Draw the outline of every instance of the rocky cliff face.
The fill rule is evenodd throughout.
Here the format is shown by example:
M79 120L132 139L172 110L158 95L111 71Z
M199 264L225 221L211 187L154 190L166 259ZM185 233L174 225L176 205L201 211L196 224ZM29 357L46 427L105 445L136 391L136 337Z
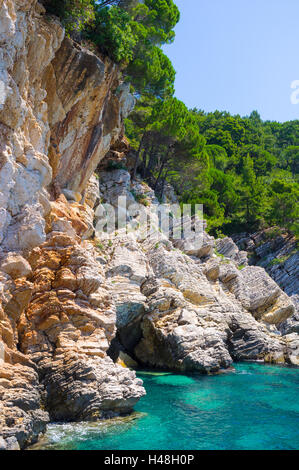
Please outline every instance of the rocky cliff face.
M0 134L0 448L13 449L25 447L37 439L49 420L77 421L98 419L129 412L145 391L133 371L123 366L127 363L173 370L209 373L230 367L234 360L260 360L277 363L298 364L298 335L293 332L283 335L278 327L294 314L294 304L262 268L247 266L247 256L228 240L217 241L205 233L202 246L195 250L191 248L195 232L181 241L169 240L158 229L146 236L139 228L141 214L136 202L141 200L147 213L158 202L153 191L140 180L132 182L127 170L104 171L104 158L108 152L118 159L125 145L124 140L118 153L116 144L123 138L123 120L135 104L127 86L121 83L118 68L107 59L99 57L64 37L64 32L57 19L45 17L43 8L34 0L1 0L0 5ZM118 196L126 196L131 222L136 230L129 233L119 228L107 237L100 233L94 238L94 225L103 218L104 208L101 202L108 202L116 210ZM177 202L174 193L169 187L168 202ZM182 224L174 216L173 226ZM98 179L93 173L97 167Z
M105 257L102 261L111 292L117 303L117 337L114 341L115 348L132 356L134 360L145 366L182 371L216 372L232 365L233 360L262 360L268 362L298 364L298 335L283 336L277 327L294 313L295 307L290 299L261 267L248 266L246 253L240 252L231 239L216 240L205 233L200 248L194 249L191 238L197 236L195 232L182 239L170 240L159 230L144 235L138 224L141 220L140 213L135 210L136 199L147 203L143 210L149 213L156 201L152 190L143 183L130 180L130 176L124 169L100 174L101 199L116 207L117 197L127 195L127 203L134 231L127 234L119 230L113 234L109 242L99 239L99 245ZM174 226L182 221L172 218ZM95 213L102 213L99 206Z
M134 373L113 363L106 353L115 332L115 307L107 288L105 278L92 245L82 241L93 233L92 199L85 192L89 179L99 162L122 134L124 118L134 103L127 86L120 85L118 68L107 59L103 60L65 38L63 29L55 18L45 17L43 8L34 0L5 0L0 2L0 135L0 299L0 446L7 448L23 447L36 439L50 419L78 420L93 419L109 414L129 411L143 393L142 382L136 379Z

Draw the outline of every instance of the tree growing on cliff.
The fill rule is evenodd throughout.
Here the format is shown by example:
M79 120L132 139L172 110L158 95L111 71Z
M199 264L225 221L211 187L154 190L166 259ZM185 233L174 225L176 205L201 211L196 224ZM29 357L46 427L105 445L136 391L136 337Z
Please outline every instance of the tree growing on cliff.
M205 145L205 141L204 137L200 135L196 121L193 115L181 101L175 98L169 98L166 100L156 100L152 108L150 114L141 114L143 108L133 114L127 122L127 129L131 121L130 129L134 128L134 122L140 124L140 116L147 117L143 122L143 130L135 159L135 165L133 175L135 178L138 165L141 174L158 192L160 197L163 197L164 186L167 178L171 176L172 180L177 178L180 172L186 175L189 171L189 176L186 180L190 179L192 174L191 168L199 166L202 159L202 152Z
M129 10L137 5L140 1L141 0L98 0L97 3L101 9L107 6L118 6L126 10Z
M89 39L100 48L101 52L111 57L112 60L118 63L128 64L134 58L134 50L138 39L134 33L131 26L131 19L129 14L124 9L115 7L107 8L101 8L101 5L96 7L95 14L95 20L85 33L88 39Z
M64 25L67 34L76 31L78 32L83 30L86 26L94 21L95 17L95 4L94 0L41 0L46 9L48 13L59 17Z

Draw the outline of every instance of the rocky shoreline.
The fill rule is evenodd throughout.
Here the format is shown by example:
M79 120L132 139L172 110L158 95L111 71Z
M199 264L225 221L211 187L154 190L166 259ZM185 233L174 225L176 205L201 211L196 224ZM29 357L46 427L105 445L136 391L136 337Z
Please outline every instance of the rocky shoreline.
M240 252L231 239L217 240L205 233L202 245L197 252L189 251L190 239L172 242L158 231L153 238L143 238L138 230L126 236L117 231L110 246L101 246L106 258L102 261L117 307L117 344L120 350L130 355L143 366L164 368L170 370L212 372L229 367L233 361L262 359L267 362L297 364L296 337L282 335L278 327L295 312L294 304L262 268L248 265L246 253ZM117 196L127 193L130 207L129 193L141 194L150 202L144 211L150 211L155 199L153 191L143 183L131 182L129 173L125 170L115 170L100 176L100 199L113 204ZM113 188L113 199L106 184L109 179ZM234 254L223 247L234 245ZM220 251L227 252L225 257Z

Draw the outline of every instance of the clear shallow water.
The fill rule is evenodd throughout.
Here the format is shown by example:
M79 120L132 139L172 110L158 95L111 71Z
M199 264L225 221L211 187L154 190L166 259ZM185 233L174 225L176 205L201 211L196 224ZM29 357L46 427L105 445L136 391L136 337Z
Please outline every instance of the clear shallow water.
M137 450L141 449L168 450L213 450L228 449L232 450L245 449L251 450L268 449L299 449L299 369L253 364L235 365L237 371L216 376L188 376L165 373L139 373L138 376L143 379L147 394L135 408L137 413L129 418L112 420L107 422L94 424L84 424L50 425L44 441L39 444L37 448L91 450L99 449L108 450Z

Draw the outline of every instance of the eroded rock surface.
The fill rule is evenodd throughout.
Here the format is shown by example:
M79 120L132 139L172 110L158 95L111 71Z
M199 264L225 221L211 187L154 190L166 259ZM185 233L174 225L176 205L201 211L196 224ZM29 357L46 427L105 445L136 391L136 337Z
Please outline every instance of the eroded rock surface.
M260 266L265 269L272 278L288 296L292 297L293 302L299 307L299 259L298 244L295 237L280 229L274 227L251 235L246 233L234 236L235 241L239 248L247 251L250 256L250 263L256 265Z
M94 236L94 218L93 207L97 200L93 193L91 176L98 163L103 159L113 143L122 138L123 120L134 104L134 100L129 93L129 86L119 83L119 69L108 59L102 59L64 37L64 31L57 19L45 16L45 9L35 0L2 0L0 7L0 275L0 447L10 449L22 448L36 440L50 419L83 420L129 411L144 392L141 381L137 380L134 373L115 364L106 354L115 332L116 312L114 303L108 291L100 262L95 261L98 256L91 245L81 241Z
M250 257L250 263L264 268L271 277L290 298L295 306L296 311L292 317L287 319L280 326L280 331L284 334L291 333L299 331L299 319L298 315L299 309L299 260L298 243L295 237L278 227L274 227L251 235L246 233L234 236L235 241L240 248L246 250Z
M121 322L118 326L120 347L143 365L173 370L187 371L214 372L232 365L233 360L262 360L275 363L293 363L297 353L294 342L281 335L278 327L295 312L294 304L261 267L246 267L247 253L240 253L231 239L216 241L207 234L203 234L202 247L194 247L196 232L190 238L170 241L159 230L153 237L150 231L146 237L138 227L140 212L131 212L131 225L137 229L127 235L111 234L110 248L101 246L107 255L104 267L107 279L115 279L116 287L111 293L116 300L122 290L118 276L125 278L124 284L131 300L142 295L141 310L134 314L134 306L129 306L130 316L122 303ZM130 181L130 175L123 170L115 170L105 174L105 184L99 182L103 199L115 205L118 197L126 195L130 205L132 193L136 195L135 182ZM129 279L135 279L140 278L132 293ZM127 341L128 335L134 331L134 340ZM173 220L173 227L182 223L178 220ZM146 206L142 211L150 211L151 207ZM217 246L223 253L215 251ZM144 195L148 194L145 187Z

